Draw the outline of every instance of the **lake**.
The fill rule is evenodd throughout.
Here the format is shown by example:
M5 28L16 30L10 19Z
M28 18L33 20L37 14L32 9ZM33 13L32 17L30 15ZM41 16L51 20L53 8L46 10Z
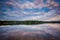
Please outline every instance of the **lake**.
M44 24L32 25L6 25L0 26L0 40L60 40L60 24L54 24L50 23L52 24Z

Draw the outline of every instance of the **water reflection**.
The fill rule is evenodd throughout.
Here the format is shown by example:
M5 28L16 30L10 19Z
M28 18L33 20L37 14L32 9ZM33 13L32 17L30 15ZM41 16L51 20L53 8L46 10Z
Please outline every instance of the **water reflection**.
M0 26L0 40L59 40L60 38L59 34L60 36L60 25L58 24L40 24L38 25L10 25Z

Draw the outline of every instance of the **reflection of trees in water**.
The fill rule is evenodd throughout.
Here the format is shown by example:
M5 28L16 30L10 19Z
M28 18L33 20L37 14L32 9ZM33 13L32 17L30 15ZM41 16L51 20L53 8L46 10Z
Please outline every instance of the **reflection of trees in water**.
M0 30L2 30L0 31L0 40L60 40L60 36L59 35L60 35L60 30L53 28L49 26L48 27L46 26L46 27L44 26L43 27L45 27L45 28L42 29L42 31L40 29L39 32L42 32L42 33L38 33L38 34L37 33L27 34L26 35L20 35L23 34L23 32L19 32L23 30L20 30L21 28L20 28L19 27L17 28L18 25L14 27L12 26L9 26L9 28L7 28L7 26L6 27L0 27ZM18 29L15 29L15 27ZM18 31L15 31L15 30L18 30ZM29 30L26 30L26 31L29 31ZM3 31L2 33L1 31ZM25 32L25 29L24 32ZM22 33L20 34L20 33ZM51 34L51 33L53 33ZM11 28L11 29L10 29ZM18 28L19 28L19 29ZM46 30L45 30L46 29ZM8 31L8 32L7 31ZM34 31L33 32L34 32ZM37 31L36 31L37 32ZM47 31L47 32L46 32ZM30 32L29 32L30 33Z

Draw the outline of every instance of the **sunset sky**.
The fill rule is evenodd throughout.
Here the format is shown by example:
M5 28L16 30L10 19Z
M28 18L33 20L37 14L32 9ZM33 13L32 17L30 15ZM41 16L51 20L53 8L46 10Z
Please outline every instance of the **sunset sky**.
M49 21L54 21L58 20L56 21L60 20L59 16L60 18L60 0L0 0L0 20L20 20L18 21L27 20L33 20L46 21L46 20Z

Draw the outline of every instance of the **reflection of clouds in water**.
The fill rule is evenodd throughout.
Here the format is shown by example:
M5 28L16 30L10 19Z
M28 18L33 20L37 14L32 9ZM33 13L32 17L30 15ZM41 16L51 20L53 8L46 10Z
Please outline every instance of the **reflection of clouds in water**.
M39 35L46 35L47 36L46 34L49 34L55 37L59 37L60 34L59 33L60 33L60 30L57 29L57 28L54 28L54 26L49 26L49 24L47 25L46 24L41 24L41 25L15 25L15 26L14 25L11 25L12 26L8 25L8 26L0 26L1 29L0 29L0 35L2 33L2 35L7 35L7 36L10 35L10 36L21 35L22 36L22 35L31 35L34 36L34 35L39 34ZM56 24L53 24L53 25L56 25ZM50 24L50 25L52 25ZM33 34L34 34L34 35Z
M45 2L44 0L8 0L8 1L5 1L3 0L1 1L1 10L0 10L0 13L2 13L2 14L0 14L0 15L2 15L0 16L0 20L37 20L38 19L38 20L45 20L49 18L51 18L58 15L60 13L59 11L59 8L60 8L59 1L56 1L56 0L46 0ZM6 15L4 15L5 13ZM36 16L35 14L37 14ZM3 16L1 17L1 16ZM37 17L37 16L39 16ZM29 18L31 18L29 19ZM43 14L43 15L42 15ZM4 15L4 16L3 15Z

